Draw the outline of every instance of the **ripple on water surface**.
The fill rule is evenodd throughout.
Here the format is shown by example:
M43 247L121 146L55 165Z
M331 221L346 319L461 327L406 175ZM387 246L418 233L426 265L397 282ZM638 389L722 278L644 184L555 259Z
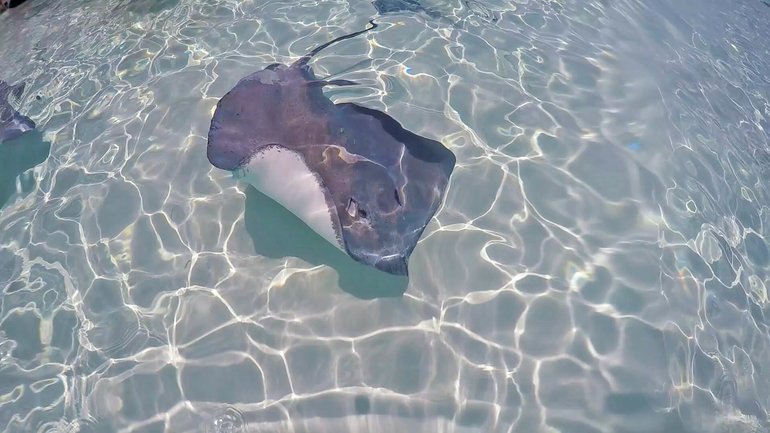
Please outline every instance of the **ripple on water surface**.
M331 98L385 110L414 132L442 141L458 158L446 198L412 256L409 280L395 279L352 262L263 195L211 166L205 156L206 137L215 104L241 77L274 62L288 63L324 41L364 28L375 11L370 1L195 1L30 1L0 17L0 55L0 79L28 84L18 106L40 129L0 148L0 429L4 432L420 432L766 432L770 392L767 314L767 178L770 83L766 76L770 10L760 2L721 3L709 0L693 8L678 2L591 2L421 1L428 13L398 12L380 16L378 29L325 50L313 63L318 74L360 81L362 86L327 89Z

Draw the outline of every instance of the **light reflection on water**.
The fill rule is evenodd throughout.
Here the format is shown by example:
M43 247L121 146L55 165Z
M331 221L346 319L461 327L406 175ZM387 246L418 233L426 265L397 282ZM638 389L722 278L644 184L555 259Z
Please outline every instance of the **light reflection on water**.
M19 107L37 123L39 132L0 150L0 426L4 432L134 431L299 432L765 432L770 393L766 289L770 262L766 236L768 153L770 10L760 2L608 1L585 2L423 1L432 13L385 14L377 30L324 51L314 63L315 71L365 83L364 87L329 89L330 97L386 110L413 132L443 141L458 157L445 204L413 253L408 284L351 262L263 196L210 166L205 156L205 139L215 102L243 76L274 62L289 62L325 40L363 28L376 11L369 1L123 1L33 1L0 16L0 80L29 82Z

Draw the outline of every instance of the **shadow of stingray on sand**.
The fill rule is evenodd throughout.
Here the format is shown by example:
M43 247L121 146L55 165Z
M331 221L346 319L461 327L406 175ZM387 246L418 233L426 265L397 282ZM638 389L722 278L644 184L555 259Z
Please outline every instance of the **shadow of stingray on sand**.
M291 212L251 186L246 190L245 211L244 215L246 231L252 240L256 254L272 258L296 257L314 265L327 265L337 272L340 286L344 291L360 299L370 299L388 297L401 297L407 289L408 278L389 274L357 262L322 238Z
M44 162L49 155L51 145L43 139L43 133L37 130L32 130L13 140L0 144L0 210L6 205L9 200L17 194L26 195L35 188L37 181L31 177L23 176L20 180L20 188L17 192L16 179L26 171Z

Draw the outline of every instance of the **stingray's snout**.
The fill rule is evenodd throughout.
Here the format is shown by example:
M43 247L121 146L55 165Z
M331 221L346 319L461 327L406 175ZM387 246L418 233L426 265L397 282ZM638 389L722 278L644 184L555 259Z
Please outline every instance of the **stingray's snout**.
M404 255L399 254L397 255L392 255L380 258L374 264L375 268L390 274L408 276L408 257Z

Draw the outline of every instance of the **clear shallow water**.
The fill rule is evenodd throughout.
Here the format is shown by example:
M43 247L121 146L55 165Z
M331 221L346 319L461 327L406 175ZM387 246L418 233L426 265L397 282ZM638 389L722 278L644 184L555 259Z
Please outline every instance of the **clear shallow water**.
M210 166L205 156L205 139L215 102L243 76L274 62L288 62L328 39L364 28L375 12L369 1L33 1L0 17L0 79L29 82L20 105L41 131L0 148L0 428L5 432L604 432L766 432L770 395L768 313L768 169L770 8L757 1L425 2L439 17L409 13L381 17L378 29L324 51L313 64L316 71L366 83L362 87L329 89L330 97L385 110L413 131L442 141L459 159L445 202L412 256L409 282L356 265L263 196Z

